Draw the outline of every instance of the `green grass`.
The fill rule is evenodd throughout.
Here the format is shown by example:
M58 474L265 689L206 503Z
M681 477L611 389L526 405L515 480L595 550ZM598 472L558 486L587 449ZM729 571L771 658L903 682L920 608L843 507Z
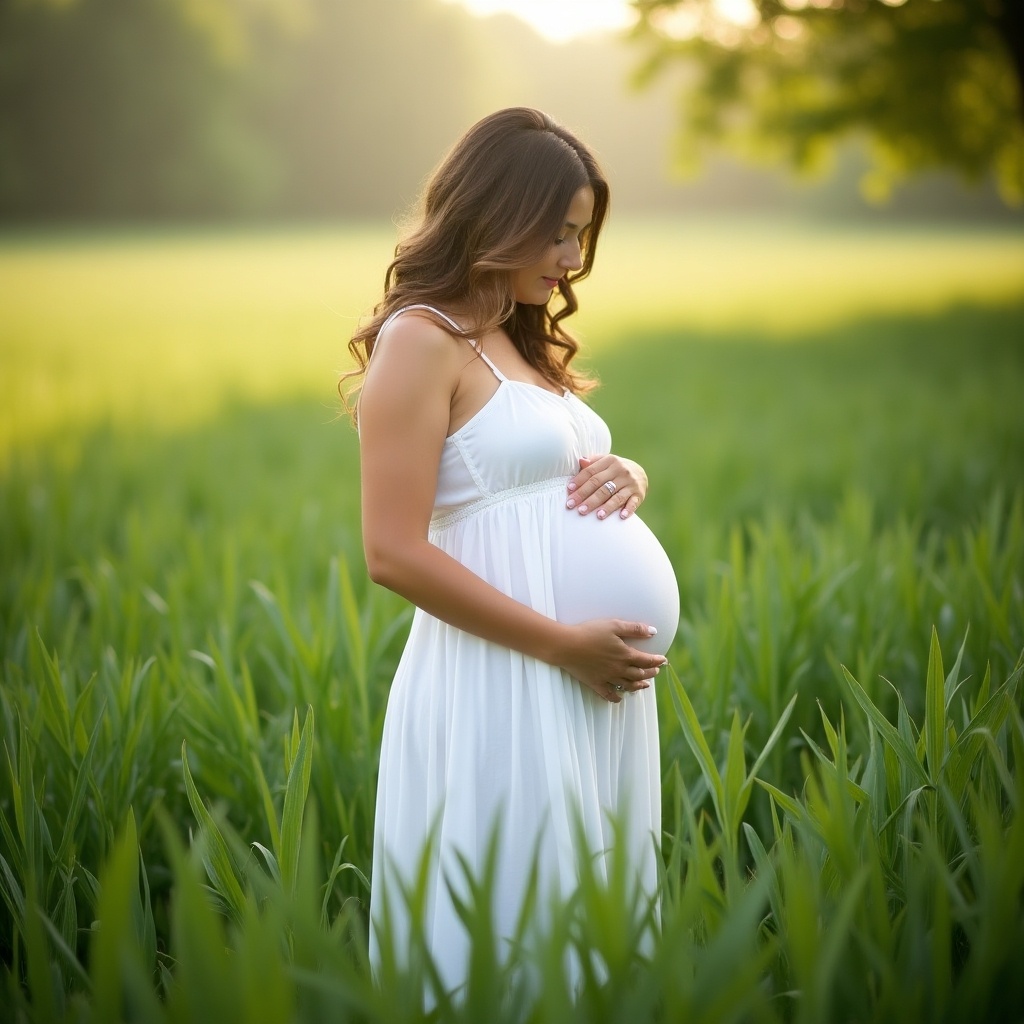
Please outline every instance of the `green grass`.
M264 402L295 394L317 395L332 408L334 378L346 361L345 345L357 319L376 302L396 233L389 225L340 229L130 232L108 235L52 233L0 237L0 453L44 437L51 440L102 421L167 429L200 422L217 414L226 398ZM954 304L1007 305L1024 296L1024 239L1011 231L827 228L784 221L693 220L619 223L613 218L603 238L593 277L580 288L579 330L597 355L663 329L732 332L753 341L800 340L875 316L940 314Z
M1024 935L1024 734L1019 673L1024 640L1024 248L1015 236L668 224L624 226L608 239L584 324L603 384L593 401L611 424L617 448L647 466L653 486L642 513L665 544L679 577L684 618L659 695L665 818L661 928L614 885L605 891L584 873L578 902L555 913L548 945L501 964L491 957L483 905L466 910L477 953L465 1004L436 993L439 1020L628 1021L1016 1020L1024 1013L1017 953ZM388 683L400 650L409 609L365 580L359 545L355 432L337 418L332 382L350 320L373 299L388 232L13 238L0 248L0 357L5 403L0 491L0 739L0 1019L24 1020L415 1021L431 967L420 944L374 988L366 966L366 904L377 752ZM575 1001L558 970L565 947L601 968Z

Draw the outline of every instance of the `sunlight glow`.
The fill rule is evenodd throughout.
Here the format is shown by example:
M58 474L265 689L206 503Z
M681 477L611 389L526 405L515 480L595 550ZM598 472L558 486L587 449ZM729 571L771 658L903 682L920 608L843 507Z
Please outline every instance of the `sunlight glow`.
M459 3L473 14L481 16L502 12L512 14L531 25L540 35L553 42L563 42L582 36L599 32L621 31L634 23L637 17L626 0L448 0Z
M756 28L761 22L760 13L753 0L706 0L701 3L681 3L675 6L655 8L651 13L650 22L656 30L670 39L681 40L691 39L699 36L725 47L734 47L741 43L745 34ZM833 0L781 0L784 7L790 10L797 10L810 4L829 4Z
M746 28L751 28L759 23L760 17L758 10L751 0L714 0L714 6L721 17L736 26Z

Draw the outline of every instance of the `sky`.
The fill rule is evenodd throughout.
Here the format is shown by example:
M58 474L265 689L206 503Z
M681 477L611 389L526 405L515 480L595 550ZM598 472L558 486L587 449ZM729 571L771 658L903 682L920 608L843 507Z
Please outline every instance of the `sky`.
M546 38L557 43L598 31L618 31L631 24L634 17L626 0L449 0L459 3L476 15L483 15L504 12L512 13L527 22Z

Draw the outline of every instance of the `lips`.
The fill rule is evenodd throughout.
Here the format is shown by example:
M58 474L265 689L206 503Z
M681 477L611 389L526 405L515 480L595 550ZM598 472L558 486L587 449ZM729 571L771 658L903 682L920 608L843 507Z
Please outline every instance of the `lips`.
M547 286L552 289L558 286L559 278L553 278L545 276L542 278Z

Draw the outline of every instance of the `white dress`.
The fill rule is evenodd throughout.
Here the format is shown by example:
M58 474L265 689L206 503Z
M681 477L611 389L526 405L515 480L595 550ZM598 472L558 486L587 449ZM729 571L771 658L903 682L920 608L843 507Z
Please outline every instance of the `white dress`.
M556 667L461 631L417 609L389 696L382 739L375 824L371 904L371 963L380 964L382 934L390 934L397 961L403 962L411 923L402 889L411 890L429 841L425 939L449 991L466 979L468 943L445 882L466 893L462 858L476 877L482 875L493 830L498 829L497 881L492 909L499 942L512 937L535 856L541 897L568 897L576 888L580 858L590 859L602 873L614 836L610 817L617 816L642 895L654 896L661 815L658 727L654 686L611 705ZM581 516L565 508L567 481L579 471L579 457L609 453L611 438L605 422L576 396L505 378L481 351L500 384L489 402L443 444L429 540L506 594L561 622L610 616L657 626L658 636L634 645L664 654L678 626L679 596L673 570L660 544L639 518ZM380 932L386 905L390 931Z

